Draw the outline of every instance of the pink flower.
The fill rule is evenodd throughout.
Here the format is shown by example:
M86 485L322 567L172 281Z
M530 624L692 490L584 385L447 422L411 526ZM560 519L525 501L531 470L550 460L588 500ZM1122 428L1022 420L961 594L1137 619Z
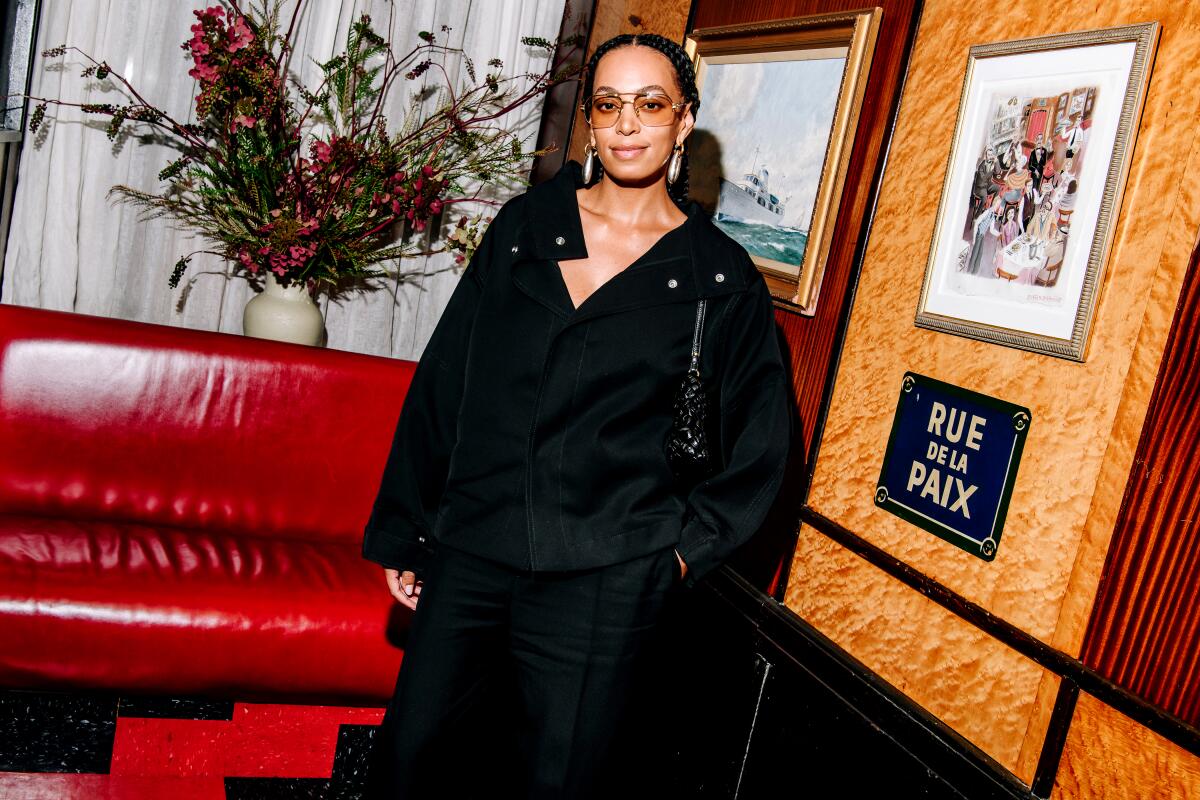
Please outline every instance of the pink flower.
M434 174L434 170L432 166L427 164L423 166L422 170L423 176L429 177Z
M219 76L217 70L209 65L197 60L195 67L188 72L188 75L203 82L214 82Z
M230 52L235 52L248 46L253 39L253 34L247 25L243 17L239 17L230 29L231 41L229 48Z
M259 266L253 259L249 252L244 248L238 251L237 256L238 260L252 273L257 273Z
M402 206L398 200L394 200L391 204L391 208L394 214L399 215L402 210Z
M323 163L329 163L332 159L332 149L327 143L317 140L312 144L312 151L314 158Z
M253 128L257 121L256 118L245 115L239 115L234 118L232 126L233 133L234 131L235 133L239 126L247 128Z
M429 203L429 210L431 214L436 214L440 212L442 208L442 201L436 199Z
M198 37L189 44L193 55L197 57L207 55L212 51L208 44Z

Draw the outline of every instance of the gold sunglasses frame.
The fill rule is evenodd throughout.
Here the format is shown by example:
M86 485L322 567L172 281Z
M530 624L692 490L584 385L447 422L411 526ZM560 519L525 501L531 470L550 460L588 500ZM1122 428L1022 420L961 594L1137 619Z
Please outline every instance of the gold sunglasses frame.
M629 104L633 106L635 116L640 124L650 127L665 127L672 122L656 125L647 123L641 119L636 104L637 97L659 98L670 99L669 95L655 93L629 92L622 93L612 93L594 94L584 102L579 104L578 108L593 129L597 129L589 116L587 110L588 106L598 97L615 98L620 102L621 106L612 124L598 129L605 129L616 126L619 121L625 105ZM677 118L681 108L689 105L690 101L685 100L668 104ZM626 100L622 98L626 95L633 95L635 100Z

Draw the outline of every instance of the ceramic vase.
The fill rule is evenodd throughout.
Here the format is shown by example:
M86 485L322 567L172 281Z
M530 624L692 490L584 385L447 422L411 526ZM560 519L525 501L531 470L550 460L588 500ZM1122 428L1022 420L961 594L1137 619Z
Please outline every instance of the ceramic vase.
M277 281L274 274L267 273L264 290L249 301L244 309L243 330L245 335L254 337L314 346L321 344L324 336L324 320L320 310L303 284L294 282L285 289Z

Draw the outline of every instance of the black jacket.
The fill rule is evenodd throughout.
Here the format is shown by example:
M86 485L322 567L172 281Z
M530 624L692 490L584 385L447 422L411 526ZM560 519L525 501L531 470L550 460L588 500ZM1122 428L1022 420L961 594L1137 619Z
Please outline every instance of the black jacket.
M438 541L527 570L559 570L604 566L675 545L688 567L689 585L714 568L759 527L780 487L791 434L792 412L768 287L743 248L719 230L693 201L686 221L574 308L556 261L587 256L575 191L582 183L579 163L569 160L554 178L506 202L493 219L425 348L405 399L378 495L363 537L363 556L384 566L421 572ZM700 373L713 400L709 429L720 463L717 473L694 486L679 485L665 461L663 443L671 424L673 398L689 364L697 298L707 298Z

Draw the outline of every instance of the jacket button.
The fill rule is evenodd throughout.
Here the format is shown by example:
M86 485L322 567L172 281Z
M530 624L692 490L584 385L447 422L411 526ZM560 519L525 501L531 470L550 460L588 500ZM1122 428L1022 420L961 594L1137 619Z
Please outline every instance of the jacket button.
M557 236L555 240L556 244L560 245L560 246L565 244L565 238L561 236Z
M722 273L717 273L715 276L715 280L719 283L724 281L725 277Z
M673 289L678 286L678 281L672 278L668 282L668 287Z

